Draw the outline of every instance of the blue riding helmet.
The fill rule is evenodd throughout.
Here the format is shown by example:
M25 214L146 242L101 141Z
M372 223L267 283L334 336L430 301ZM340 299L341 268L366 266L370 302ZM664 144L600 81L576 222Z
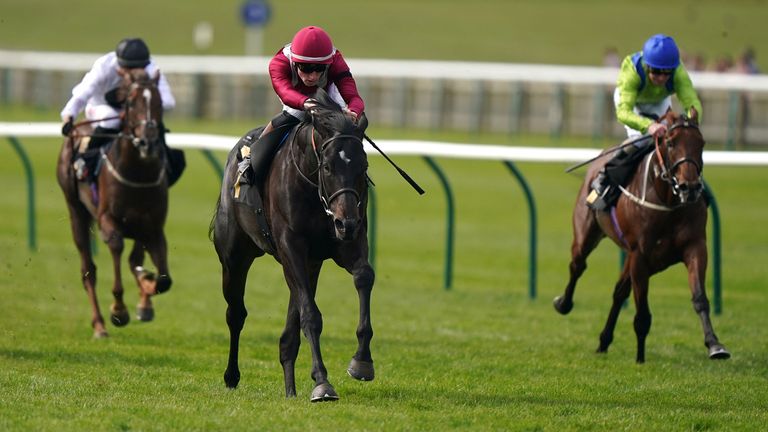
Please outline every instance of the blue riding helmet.
M669 70L674 69L680 64L680 57L678 48L672 37L662 34L657 34L650 37L645 43L643 49L643 60L649 67L657 69L664 69Z

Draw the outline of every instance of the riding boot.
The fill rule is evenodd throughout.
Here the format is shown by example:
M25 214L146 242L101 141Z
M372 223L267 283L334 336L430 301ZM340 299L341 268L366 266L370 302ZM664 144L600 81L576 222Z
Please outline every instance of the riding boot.
M254 178L256 184L260 184L265 179L274 156L278 149L284 134L284 130L279 130L275 131L270 121L260 136L250 147L250 163L253 170Z
M637 162L641 159L652 149L649 143L653 142L649 138L638 142L633 145L619 148L614 156L605 164L591 184L592 191L588 195L586 200L589 207L595 210L606 210L615 204L621 193L620 186L624 186L633 174L635 170Z
M112 141L116 138L120 131L118 129L101 127L102 126L97 126L94 130L88 144L88 150L97 149L107 144Z

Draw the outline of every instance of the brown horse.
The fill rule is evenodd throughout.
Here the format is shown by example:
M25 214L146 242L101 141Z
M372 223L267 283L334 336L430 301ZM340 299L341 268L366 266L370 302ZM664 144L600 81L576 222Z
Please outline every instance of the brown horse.
M167 213L168 193L165 152L161 143L159 127L162 123L162 104L157 87L159 73L151 79L143 69L135 69L124 73L119 92L125 103L120 132L111 144L102 149L100 174L94 184L78 181L72 164L80 142L90 131L88 124L77 127L74 133L65 139L57 165L57 179L67 202L74 240L81 259L81 276L92 307L92 323L95 338L108 336L98 304L96 292L96 268L92 256L89 230L95 219L102 238L109 247L113 259L114 281L112 292L114 300L110 308L112 324L122 327L129 322L130 316L124 303L120 261L124 246L124 238L131 238L135 240L129 259L130 269L139 286L140 299L137 309L138 320L151 321L155 315L149 296L167 291L172 286L167 263L167 247L163 229ZM156 276L142 267L145 250L149 253L160 275Z
M704 333L704 341L711 359L727 359L731 355L717 339L710 320L709 305L705 290L705 275L708 259L706 241L707 203L703 198L702 159L704 140L698 126L697 113L693 110L691 117L678 116L670 110L662 120L669 126L665 138L656 140L655 149L645 157L614 207L609 211L595 211L588 208L585 201L592 181L604 163L599 160L591 165L579 193L573 216L574 237L571 249L570 279L563 295L555 298L554 307L560 314L568 314L572 308L575 284L586 268L586 259L603 237L608 236L628 254L620 277L615 286L612 306L605 326L600 335L599 353L605 353L612 341L617 318L624 302L632 290L636 307L634 326L637 339L637 363L643 363L645 359L645 341L651 326L651 315L648 303L649 277L676 263L683 262L687 268L693 306L701 321Z
M276 154L264 183L263 212L268 224L268 230L259 225L257 212L234 198L238 163L237 156L253 135L258 136L258 130L248 134L230 151L219 199L210 229L222 268L223 292L227 304L226 319L230 333L229 359L223 378L227 387L235 389L240 379L238 361L239 339L247 314L244 297L247 274L254 259L268 252L281 264L290 293L286 322L279 344L279 356L283 371L286 397L296 397L294 370L300 343L300 331L307 337L312 357L311 377L316 383L310 398L312 402L337 400L338 396L328 379L328 374L321 355L320 340L324 322L315 300L319 274L324 261L330 258L352 275L359 300L358 346L347 371L354 378L365 381L374 380L374 369L370 349L373 333L370 317L370 301L374 278L374 272L368 260L367 221L367 157L361 140L368 121L362 115L357 125L348 119L324 91L318 90L316 97L319 104L287 138Z

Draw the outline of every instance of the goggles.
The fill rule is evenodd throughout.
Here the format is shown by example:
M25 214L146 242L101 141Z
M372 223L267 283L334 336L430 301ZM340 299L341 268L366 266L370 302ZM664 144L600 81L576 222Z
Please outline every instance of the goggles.
M649 72L655 75L671 75L673 71L672 69L665 69L649 68Z
M297 68L304 73L323 72L327 69L327 65L323 64L305 63L297 63Z

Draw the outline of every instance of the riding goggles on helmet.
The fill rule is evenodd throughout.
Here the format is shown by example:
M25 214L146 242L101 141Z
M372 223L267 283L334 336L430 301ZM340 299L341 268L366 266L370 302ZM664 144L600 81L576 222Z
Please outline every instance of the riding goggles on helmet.
M327 69L327 65L323 64L305 63L297 63L297 68L304 73L323 72Z
M649 68L649 72L655 75L670 75L673 73L673 69L665 69L653 68Z

